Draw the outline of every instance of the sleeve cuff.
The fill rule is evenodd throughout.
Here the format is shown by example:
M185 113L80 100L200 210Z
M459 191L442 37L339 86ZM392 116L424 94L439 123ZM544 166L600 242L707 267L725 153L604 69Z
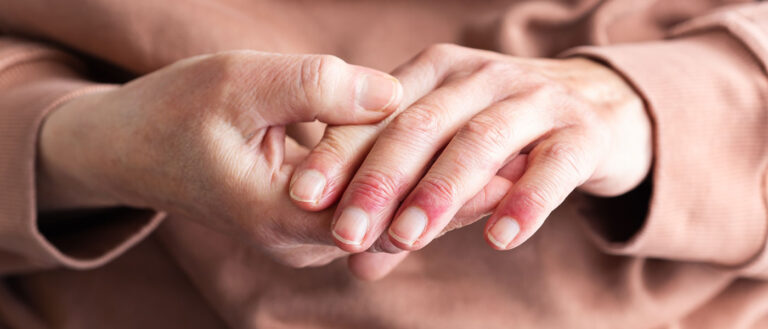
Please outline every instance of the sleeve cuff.
M765 186L768 140L765 133L768 129L765 106L768 84L760 62L750 48L725 31L719 30L663 41L602 47L581 47L569 51L563 56L585 56L604 63L623 75L644 99L654 126L654 165L647 183L623 198L614 214L630 211L621 215L592 217L590 233L604 250L610 253L712 263L744 269L754 267L761 260L767 232ZM627 196L635 201L626 204ZM633 215L644 219L632 220ZM637 202L646 203L638 208Z
M0 193L0 273L20 272L38 268L61 266L78 269L93 268L110 261L148 235L160 222L162 215L151 211L115 209L87 216L77 216L67 228L53 226L54 221L46 221L38 217L35 191L35 163L38 134L45 115L64 102L80 95L110 87L83 81L72 68L79 65L63 53L30 43L0 38L0 119L0 153L5 158L0 164L0 181L4 182Z

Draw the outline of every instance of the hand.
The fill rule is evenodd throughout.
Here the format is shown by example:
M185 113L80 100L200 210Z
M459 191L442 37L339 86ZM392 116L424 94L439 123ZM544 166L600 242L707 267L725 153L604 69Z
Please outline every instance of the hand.
M612 70L586 59L527 59L449 45L438 45L428 49L395 71L405 90L404 105L398 115L377 125L331 128L323 139L296 171L291 193L299 206L312 210L323 209L341 197L334 218L333 232L338 246L350 252L358 252L372 247L392 252L421 249L441 233L476 221L487 211L492 211L484 235L495 249L512 249L530 237L557 206L576 188L600 196L615 196L630 190L646 177L651 163L651 124L641 100L630 86ZM378 239L387 227L389 239Z
M249 51L239 51L187 59L112 90L80 96L66 103L49 115L42 129L39 145L38 198L40 210L102 207L119 205L157 209L201 221L205 225L260 247L281 262L294 266L319 265L346 254L334 246L329 232L331 212L309 213L297 208L285 197L288 180L296 163L309 151L284 135L284 126L290 123L315 120L335 124L372 123L390 114L401 100L401 86L390 76L370 69L349 65L334 57L313 55L280 55Z

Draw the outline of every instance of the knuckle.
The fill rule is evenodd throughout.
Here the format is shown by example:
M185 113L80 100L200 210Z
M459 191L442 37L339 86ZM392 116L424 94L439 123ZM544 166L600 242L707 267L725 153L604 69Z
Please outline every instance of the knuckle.
M301 88L309 104L328 104L340 79L340 75L346 65L346 63L338 57L330 55L312 55L305 58L301 61L300 72L299 76Z
M447 43L436 43L438 44L433 44L427 47L423 52L424 56L429 57L441 57L456 51L459 47L453 44Z
M399 200L404 190L401 177L405 176L396 171L388 170L386 172L382 171L369 169L363 172L359 172L348 188L355 196L355 198L360 198L365 200L366 205L373 209L380 209L384 207L395 200Z
M356 167L363 158L367 155L364 151L370 148L377 136L376 131L369 126L337 126L327 128L321 141L315 147L310 156L310 161L317 161L324 162L332 167L345 168Z
M461 134L468 140L473 141L472 143L481 148L487 150L494 150L503 147L510 138L510 133L500 123L501 121L493 115L485 114L483 115L479 115L469 121L462 129Z
M514 207L519 213L526 214L531 217L538 217L540 214L545 212L549 207L550 200L552 200L551 193L546 188L526 186L522 186L513 194L513 203Z
M397 134L402 134L408 136L416 135L419 136L428 136L436 134L440 128L442 119L442 105L433 103L431 104L417 103L398 115L391 124L391 129Z
M445 63L451 57L456 55L460 51L461 47L453 44L445 43L437 43L429 46L422 51L417 57L418 61L421 62L429 63L435 66L439 66L440 63Z
M515 75L518 71L513 66L508 63L496 60L489 60L481 65L476 74L484 76L495 77L493 78L504 77L510 77Z
M580 182L584 179L584 169L581 150L576 146L570 143L561 142L557 142L543 149L537 156L543 157L546 161L551 161L560 173L565 178L573 177Z
M342 164L349 160L347 155L349 154L349 149L347 145L349 141L338 136L338 134L326 134L323 139L313 150L311 156L311 161L322 162L328 164Z
M458 194L458 185L452 180L446 177L441 177L433 175L428 176L423 178L419 185L422 193L428 194L431 203L439 207L450 204Z

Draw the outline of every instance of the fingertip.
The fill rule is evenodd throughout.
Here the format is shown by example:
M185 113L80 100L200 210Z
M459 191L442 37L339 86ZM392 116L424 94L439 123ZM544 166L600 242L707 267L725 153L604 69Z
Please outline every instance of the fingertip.
M333 200L328 198L327 187L323 186L322 188L311 184L323 185L323 183L318 183L306 182L314 178L307 178L305 173L295 172L288 189L288 194L293 204L303 210L315 212L327 209L333 202ZM314 176L314 173L310 173L309 176ZM304 179L300 176L305 176Z
M344 184L344 177L340 177L334 176L334 165L331 165L323 156L318 154L316 148L308 155L293 173L288 189L288 194L293 203L303 210L312 211L320 211L326 209L335 203L343 190Z
M289 196L295 201L302 204L317 204L321 199L327 184L327 180L324 174L314 169L305 169L297 172L293 175L291 185L290 183Z
M504 216L494 221L490 221L486 227L485 234L486 241L496 250L507 250L512 248L512 247L518 240L521 230L519 222L515 219L509 216Z
M384 109L384 113L390 114L396 111L400 106L402 102L404 95L404 90L401 82L397 78L390 76L393 80L395 84L395 94L392 100Z
M429 219L426 212L418 206L409 206L397 216L389 228L387 232L392 243L399 248L406 250L414 250L419 249L419 240L424 234L429 223Z
M405 251L416 251L422 248L420 241L413 241L413 242L406 240L395 233L394 234L390 228L387 232L387 235L390 242L395 247Z
M493 249L497 251L503 251L510 250L505 247L501 247L495 243L495 242L490 239L488 234L487 231L484 235L484 239L487 244Z
M331 233L333 237L334 242L337 247L346 252L353 253L357 253L365 251L365 249L362 245L354 242L355 241L348 240L340 236L333 231Z
M356 82L356 103L359 107L368 111L377 112L392 112L399 104L403 95L402 85L398 79L388 74L372 69L359 66L355 66L363 72Z
M331 232L337 246L343 250L350 252L359 252L368 248L362 245L370 224L370 216L361 208L353 206L349 206L341 210L338 216L333 222Z

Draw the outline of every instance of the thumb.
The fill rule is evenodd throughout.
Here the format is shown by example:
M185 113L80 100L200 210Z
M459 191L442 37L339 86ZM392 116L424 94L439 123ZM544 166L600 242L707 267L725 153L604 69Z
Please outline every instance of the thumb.
M330 124L362 124L373 123L383 119L397 108L403 93L399 81L390 75L368 68L348 64L336 57L328 55L281 55L260 53L261 56L268 56L270 60L260 60L252 70L257 70L260 85L250 90L255 91L260 103L266 105L257 108L265 126L282 125L296 122L317 120Z

